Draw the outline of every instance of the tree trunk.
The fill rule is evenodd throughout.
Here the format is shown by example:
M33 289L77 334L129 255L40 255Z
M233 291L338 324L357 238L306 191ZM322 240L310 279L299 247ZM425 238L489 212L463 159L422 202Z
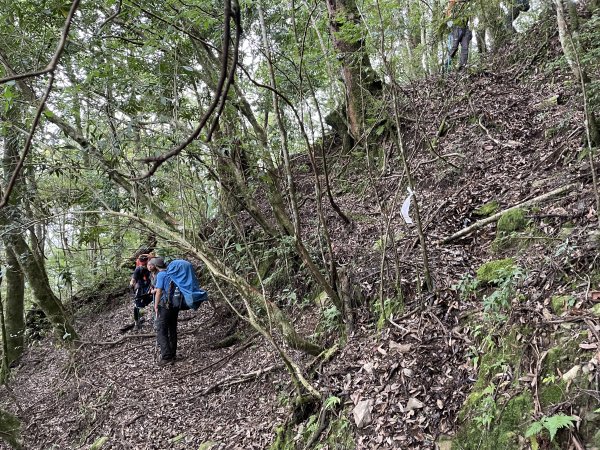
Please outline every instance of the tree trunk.
M559 34L559 40L566 60L576 79L581 85L584 97L584 102L588 102L586 92L590 80L580 62L582 53L582 48L579 41L578 32L579 20L574 3L570 0L553 0L556 8L557 23ZM586 116L587 126L589 130L589 138L591 146L600 145L600 131L594 113L588 110L588 105L584 105L586 112ZM571 28L567 22L567 12L571 22Z
M22 220L20 207L22 192L23 177L21 175L18 179L8 205L0 210L0 228L3 232L3 238L8 255L12 251L18 266L25 275L33 291L37 303L47 316L57 331L65 340L76 339L77 335L60 301L52 291L45 268L42 256L37 256L25 240L26 231L21 225L24 221ZM4 128L4 154L2 160L4 176L6 180L11 176L19 158L19 137L10 125L10 120L19 118L18 110L10 109L4 118L7 125Z
M354 0L326 0L329 14L329 25L334 48L342 65L342 76L346 90L346 112L350 126L350 131L354 139L359 139L365 130L364 121L365 117L369 117L368 111L373 105L373 99L382 92L382 82L373 69L366 51L364 37L367 33L364 29Z
M51 288L47 274L44 265L36 259L34 254L18 229L7 233L5 240L7 247L15 253L19 264L26 276L30 286L32 289L37 303L44 312L59 336L65 340L70 340L77 339L77 334L74 329L70 319L62 304ZM11 223L7 222L5 213L6 208L0 218L0 225L6 228L11 226Z
M4 384L8 378L9 370L9 365L8 358L9 352L8 341L5 318L4 315L4 304L1 297L1 291L0 293L0 329L1 333L0 337L2 341L2 355L0 367L0 384ZM2 273L0 273L0 286L2 281Z
M553 0L556 8L558 30L559 32L559 40L566 60L577 80L580 80L583 75L577 63L577 59L575 53L577 51L575 38L572 35L567 24L564 0Z
M6 252L7 264L5 273L7 285L6 294L6 298L4 302L4 317L7 337L8 363L10 365L20 357L23 352L25 323L24 314L24 295L25 281L23 272L14 253L7 247Z

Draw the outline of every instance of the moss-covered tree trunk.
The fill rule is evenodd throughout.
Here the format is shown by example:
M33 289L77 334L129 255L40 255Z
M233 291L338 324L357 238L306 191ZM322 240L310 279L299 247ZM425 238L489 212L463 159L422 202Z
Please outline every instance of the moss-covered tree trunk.
M53 292L43 263L37 259L27 243L18 229L14 229L7 233L5 240L7 246L17 257L18 263L25 275L33 292L36 302L44 312L59 336L66 340L77 339L77 334L73 326L71 319L60 300ZM7 221L6 212L6 208L0 215L0 226L6 228L15 226Z
M7 265L5 273L6 277L6 298L3 303L4 307L4 317L6 329L7 341L7 359L9 365L20 357L23 351L25 323L24 314L24 293L25 281L23 272L14 253L7 247L6 252Z
M335 51L342 65L342 76L346 91L346 114L353 138L358 140L365 130L365 120L368 116L367 111L372 107L374 100L382 91L382 82L372 68L365 44L366 33L354 0L326 0L329 14L329 26Z
M36 301L53 325L58 334L66 339L75 339L77 335L67 314L61 302L52 291L45 268L43 256L33 252L25 238L27 228L23 226L22 213L21 209L23 177L19 176L8 204L0 210L0 228L7 253L12 253L14 257L13 262L25 275L34 293ZM20 157L20 142L19 135L11 125L12 121L18 122L20 116L18 110L11 108L2 118L5 122L2 132L4 147L4 153L2 161L4 180L10 179ZM12 300L18 303L18 298Z

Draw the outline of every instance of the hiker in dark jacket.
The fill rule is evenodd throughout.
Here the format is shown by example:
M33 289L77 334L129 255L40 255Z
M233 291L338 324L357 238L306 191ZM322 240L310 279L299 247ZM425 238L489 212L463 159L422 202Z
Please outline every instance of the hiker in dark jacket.
M151 282L151 274L147 267L148 259L148 255L143 254L139 256L136 262L138 265L133 273L130 282L130 287L134 289L134 306L133 310L134 322L134 330L138 331L141 327L140 309L149 305L152 301L152 296L150 292Z
M157 341L160 348L161 358L158 363L159 366L174 363L176 358L177 342L177 324L179 309L169 305L168 296L169 295L170 279L166 272L166 265L163 258L155 257L150 260L150 264L156 274L156 280L154 296L154 306L156 315L157 335Z
M448 21L447 23L451 31L448 38L448 59L446 65L446 71L449 71L452 65L452 61L459 47L461 48L459 59L459 70L462 70L466 65L468 60L469 46L473 34L469 28L468 5L469 0L449 0L448 7L446 13Z

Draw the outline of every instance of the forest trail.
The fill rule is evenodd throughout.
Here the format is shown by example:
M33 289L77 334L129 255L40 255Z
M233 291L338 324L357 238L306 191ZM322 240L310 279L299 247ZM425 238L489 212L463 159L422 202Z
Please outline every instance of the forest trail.
M416 82L406 87L406 104L413 120L405 126L414 160L431 252L432 272L441 295L435 300L416 292L416 264L405 264L403 276L407 286L405 312L379 334L365 320L348 343L328 365L318 368L315 385L351 406L362 400L372 401L372 425L354 431L358 448L430 449L440 436L456 430L458 412L476 379L477 371L469 362L473 349L471 316L481 312L481 303L460 299L453 288L462 274L471 273L485 260L502 257L502 251L491 256L495 230L492 225L451 245L439 245L441 240L477 219L473 210L495 199L503 209L585 177L585 163L577 159L583 120L571 88L552 75L534 74L526 83L517 77L529 67L507 65L500 71L467 75L457 74ZM54 347L48 338L28 349L3 397L13 397L22 419L26 448L85 449L107 436L105 448L142 449L186 448L221 449L265 449L272 442L277 426L288 418L289 382L283 369L203 395L203 391L217 382L281 364L278 358L262 339L244 340L230 348L211 349L230 325L230 319L218 319L208 305L181 315L179 346L185 359L172 366L156 368L156 346L152 337L128 337L113 345L100 344L119 339L118 330L131 316L129 300L121 297L117 304L91 320L82 316L77 323L86 344L75 351ZM327 210L337 260L351 265L365 295L376 298L380 255L375 243L382 236L375 197L395 197L401 170L392 166L377 183L378 193L366 185L362 191L347 186L363 186L364 172L350 171L337 177L339 205L356 219L354 229L347 228L333 211ZM542 315L548 293L562 290L559 269L548 264L556 250L534 242L519 258L531 276L521 292L531 299L511 313L510 323L528 322L541 328L550 327L556 318ZM543 217L549 218L543 225L546 234L555 240L564 221L572 221L577 228L570 241L585 247L590 222L587 217L592 192L573 191L562 198L542 204L530 219L539 224ZM414 244L416 234L396 217L390 233L397 235L402 260L420 260ZM318 234L312 196L301 206L305 237ZM294 304L288 307L302 311L301 330L310 335L317 327L309 312ZM313 174L298 174L300 194L312 191ZM436 157L422 136L437 140ZM545 100L557 96L561 101L544 106ZM347 163L348 155L338 158L338 168ZM353 427L354 417L347 415L345 423ZM429 170L442 165L445 170Z
M130 298L119 298L116 306L90 320L84 317L78 324L84 344L74 351L53 347L47 339L32 347L23 358L15 380L21 384L11 392L23 416L28 420L23 425L28 437L25 448L85 448L105 436L109 437L112 448L152 449L173 448L198 448L203 442L214 441L239 442L243 449L248 428L258 431L251 437L257 448L263 448L271 431L270 419L276 412L276 393L269 383L237 386L222 391L216 386L222 380L235 381L232 376L278 364L277 359L254 341L247 341L231 348L219 349L212 348L232 320L218 320L208 302L196 312L188 311L180 313L178 355L184 358L175 364L162 367L156 365L158 353L152 327L148 324L138 333L121 334L118 329L131 319ZM204 395L204 391L213 386L218 393ZM173 418L172 423L165 423L164 416ZM270 380L284 379L283 373Z

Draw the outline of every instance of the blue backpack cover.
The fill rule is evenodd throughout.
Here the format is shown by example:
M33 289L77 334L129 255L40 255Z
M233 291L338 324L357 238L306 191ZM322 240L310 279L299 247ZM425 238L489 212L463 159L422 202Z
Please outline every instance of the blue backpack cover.
M180 309L192 309L197 310L202 303L208 300L208 294L205 290L201 289L192 264L184 260L174 260L169 263L166 272L168 277L179 290L183 296L184 301ZM174 295L170 292L169 296Z

